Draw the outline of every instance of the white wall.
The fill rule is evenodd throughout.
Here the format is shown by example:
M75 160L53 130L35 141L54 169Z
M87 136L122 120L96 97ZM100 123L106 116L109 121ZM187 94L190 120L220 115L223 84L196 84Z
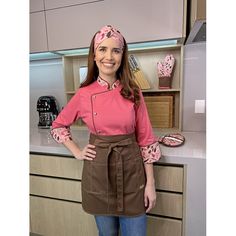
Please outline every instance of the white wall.
M183 131L206 131L206 113L202 114L203 113L194 113L195 109L195 100L206 100L206 43L205 42L201 43L189 44L184 46L184 64L183 71L184 69L183 78L183 123L182 128L183 126Z
M62 59L52 59L50 60L45 60L31 61L30 64L30 128L37 128L38 122L37 102L37 101L40 96L49 95L55 96L59 104L60 108L65 106L64 82L63 76L63 72Z

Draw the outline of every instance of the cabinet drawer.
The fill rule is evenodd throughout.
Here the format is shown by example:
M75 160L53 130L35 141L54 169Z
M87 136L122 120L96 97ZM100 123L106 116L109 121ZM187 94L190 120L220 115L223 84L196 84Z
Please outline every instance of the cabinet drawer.
M150 236L181 236L182 226L182 222L181 220L177 220L159 217L156 217L148 216L147 225L147 235Z
M179 192L183 192L183 176L184 172L183 167L168 166L164 166L158 165L159 166L154 166L154 171L156 186L157 189L162 190L172 191Z
M88 214L83 211L81 204L77 203L63 201L32 196L30 198L30 207L31 229L32 233L34 233L46 236L79 236L77 235L86 236L93 236L98 235L94 218L93 216Z
M55 198L68 200L82 202L81 189L81 182L74 180L58 179L54 178L37 176L32 176L31 174L30 179L30 194L41 196L45 196ZM155 208L152 209L151 213L154 214L179 218L182 218L182 195L173 193L163 193L157 192L157 202Z
M31 176L30 177L30 194L32 194L40 196L45 196L55 198L82 202L81 189L81 182L79 181L73 180L59 179L47 177Z
M183 196L182 194L170 193L161 192L157 192L157 196L156 205L151 211L150 213L155 214L166 216L179 218L182 219Z
M74 158L70 158L57 156L38 155L32 154L30 156L30 173L51 176L65 177L66 178L79 179L81 180L83 165L83 161L78 160Z

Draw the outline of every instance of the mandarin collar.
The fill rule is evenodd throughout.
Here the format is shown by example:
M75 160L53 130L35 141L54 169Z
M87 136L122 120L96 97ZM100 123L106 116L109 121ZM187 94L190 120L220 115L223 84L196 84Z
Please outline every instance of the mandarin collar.
M117 79L110 87L109 83L100 77L97 78L97 83L101 86L111 90L117 88L119 86L120 82L121 81Z

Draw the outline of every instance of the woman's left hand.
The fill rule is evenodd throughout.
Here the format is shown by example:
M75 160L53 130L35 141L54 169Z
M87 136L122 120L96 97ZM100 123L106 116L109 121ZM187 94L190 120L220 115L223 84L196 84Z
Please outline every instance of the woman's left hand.
M145 187L144 198L144 202L146 209L146 213L147 213L155 206L156 202L156 196L155 185L153 184L147 184Z

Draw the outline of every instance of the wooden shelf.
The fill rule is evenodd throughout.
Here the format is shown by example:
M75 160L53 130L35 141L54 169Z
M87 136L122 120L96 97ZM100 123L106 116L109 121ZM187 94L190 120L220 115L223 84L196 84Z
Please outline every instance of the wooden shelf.
M64 93L69 94L75 94L75 93L74 89L73 91L67 91Z
M150 93L154 92L155 93L161 93L164 92L162 93L169 92L180 92L180 89L157 89L153 88L153 89L142 90L143 93Z
M143 93L162 93L163 91L163 93L167 92L165 93L170 92L180 92L180 89L157 89L154 88L150 89L142 90ZM76 93L76 91L74 90L72 91L65 91L66 94L72 94L72 95Z

